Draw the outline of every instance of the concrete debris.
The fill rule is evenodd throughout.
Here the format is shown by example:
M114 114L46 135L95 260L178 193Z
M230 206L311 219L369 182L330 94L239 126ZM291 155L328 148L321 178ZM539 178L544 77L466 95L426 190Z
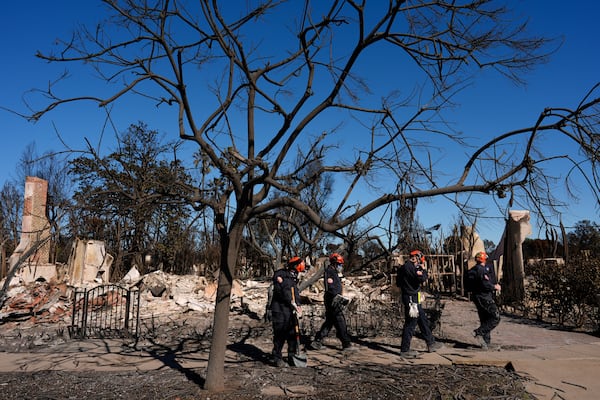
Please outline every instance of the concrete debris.
M134 283L134 282L138 282L141 278L141 273L140 275L139 271L136 266L133 266L124 277L121 281L122 284L126 285L130 285Z
M159 270L141 276L135 267L118 284L124 287L141 291L140 302L140 318L144 319L177 313L196 313L198 317L207 317L213 312L218 282L208 282L205 277L190 275L184 276L169 274ZM0 310L0 325L8 322L31 323L61 323L67 326L71 324L73 306L72 301L72 294L76 287L66 283L36 281L31 283L11 287L6 296L6 300ZM270 280L261 281L255 280L235 280L232 287L231 302L232 312L250 314L258 318L264 317ZM346 296L354 302L369 301L387 301L390 296L389 285L379 286L371 286L368 276L359 279L343 278ZM323 303L323 285L321 279L302 292L303 303ZM114 299L110 296L105 296L100 300L103 304L94 304L94 307L107 307L117 304L120 298ZM375 279L376 285L381 283Z
M37 281L55 281L66 282L70 285L80 287L90 286L92 287L110 282L110 271L113 260L113 256L106 252L104 242L96 240L83 240L77 239L73 244L67 264L35 262L27 261L17 268L11 277L10 286L28 285ZM134 271L130 271L132 276L128 275L127 278L131 279L135 279ZM139 280L139 271L137 277Z
M112 263L114 259L113 256L107 253L103 241L95 240L84 240L77 238L73 244L68 262L68 271L69 283L73 285L80 285L92 282L100 284L109 282Z

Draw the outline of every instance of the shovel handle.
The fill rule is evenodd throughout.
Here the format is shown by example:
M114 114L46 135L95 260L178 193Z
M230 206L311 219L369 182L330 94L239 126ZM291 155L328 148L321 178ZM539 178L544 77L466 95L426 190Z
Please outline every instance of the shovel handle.
M294 323L295 321L294 327L296 335L297 345L296 354L300 354L300 336L299 323L299 319L297 311L293 308ZM291 289L291 293L293 304L296 304L295 299L295 289L293 286Z
M299 320L300 318L295 308L293 309L294 327L296 335L296 339L297 343L295 355L292 357L295 367L306 367L307 363L306 355L301 353L300 348L301 343L300 338ZM293 286L291 289L291 293L293 304L296 305L295 298L295 289Z

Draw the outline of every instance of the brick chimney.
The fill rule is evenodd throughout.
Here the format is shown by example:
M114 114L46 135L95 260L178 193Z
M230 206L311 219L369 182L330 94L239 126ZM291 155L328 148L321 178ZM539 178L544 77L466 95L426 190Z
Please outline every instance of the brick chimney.
M11 256L9 262L11 267L17 262L22 255L42 240L47 239L50 235L50 225L47 216L47 202L48 182L40 178L28 176L26 177L22 223L22 230L19 244L17 248ZM29 256L27 261L30 263L43 264L49 263L50 242L46 240L46 243Z

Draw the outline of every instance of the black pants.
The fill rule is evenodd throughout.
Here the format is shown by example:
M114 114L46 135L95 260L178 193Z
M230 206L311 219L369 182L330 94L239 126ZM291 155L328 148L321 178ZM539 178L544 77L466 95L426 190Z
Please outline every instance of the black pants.
M491 331L498 326L500 319L500 315L496 304L491 293L473 294L473 301L477 309L478 315L480 322L480 326L475 330L475 334L482 336L485 342L489 344L491 340Z
M404 309L404 322L401 345L401 352L409 352L412 339L417 325L418 325L421 333L425 339L428 346L435 342L435 338L434 338L430 328L428 319L420 303L418 306L419 314L416 319L409 316L409 305L411 301L416 303L417 299L417 295L411 296L402 294L402 301Z
M329 301L326 301L325 306L325 320L320 329L315 336L315 340L320 341L325 337L327 337L331 329L335 326L337 338L341 341L343 347L348 347L351 343L351 339L347 331L347 324L342 310L335 309Z
M296 324L296 318L290 313L273 312L272 316L273 330L273 348L272 353L275 358L282 358L282 350L285 343L287 342L288 355L294 354L297 350L297 340L295 328Z

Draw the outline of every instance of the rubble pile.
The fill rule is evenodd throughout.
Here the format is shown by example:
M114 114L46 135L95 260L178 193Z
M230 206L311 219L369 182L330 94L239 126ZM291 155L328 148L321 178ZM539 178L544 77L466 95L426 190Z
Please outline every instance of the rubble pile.
M157 271L142 275L134 267L118 284L123 287L140 291L140 324L147 327L184 318L191 321L200 321L206 330L211 325L217 287L217 283L200 276L190 275L175 275ZM0 312L0 325L4 326L5 333L13 329L24 329L43 326L62 332L72 323L74 291L83 289L64 282L38 280L30 283L23 283L9 287ZM231 301L232 318L242 315L258 320L264 319L270 280L235 280L232 288ZM345 294L355 306L363 302L388 302L393 294L394 287L386 283L388 279L384 277L362 276L343 279ZM302 292L302 303L316 305L323 304L323 285L322 280L318 280ZM117 304L122 299L107 297L95 300L94 304L99 307L110 307ZM94 282L85 284L88 289L100 285Z
M44 282L34 282L23 286L16 286L11 288L7 294L7 299L4 303L4 307L0 310L0 323L4 323L8 321L25 321L30 320L31 323L48 322L53 323L57 323L63 320L69 313L71 306L69 301L67 285L63 283L59 284Z

